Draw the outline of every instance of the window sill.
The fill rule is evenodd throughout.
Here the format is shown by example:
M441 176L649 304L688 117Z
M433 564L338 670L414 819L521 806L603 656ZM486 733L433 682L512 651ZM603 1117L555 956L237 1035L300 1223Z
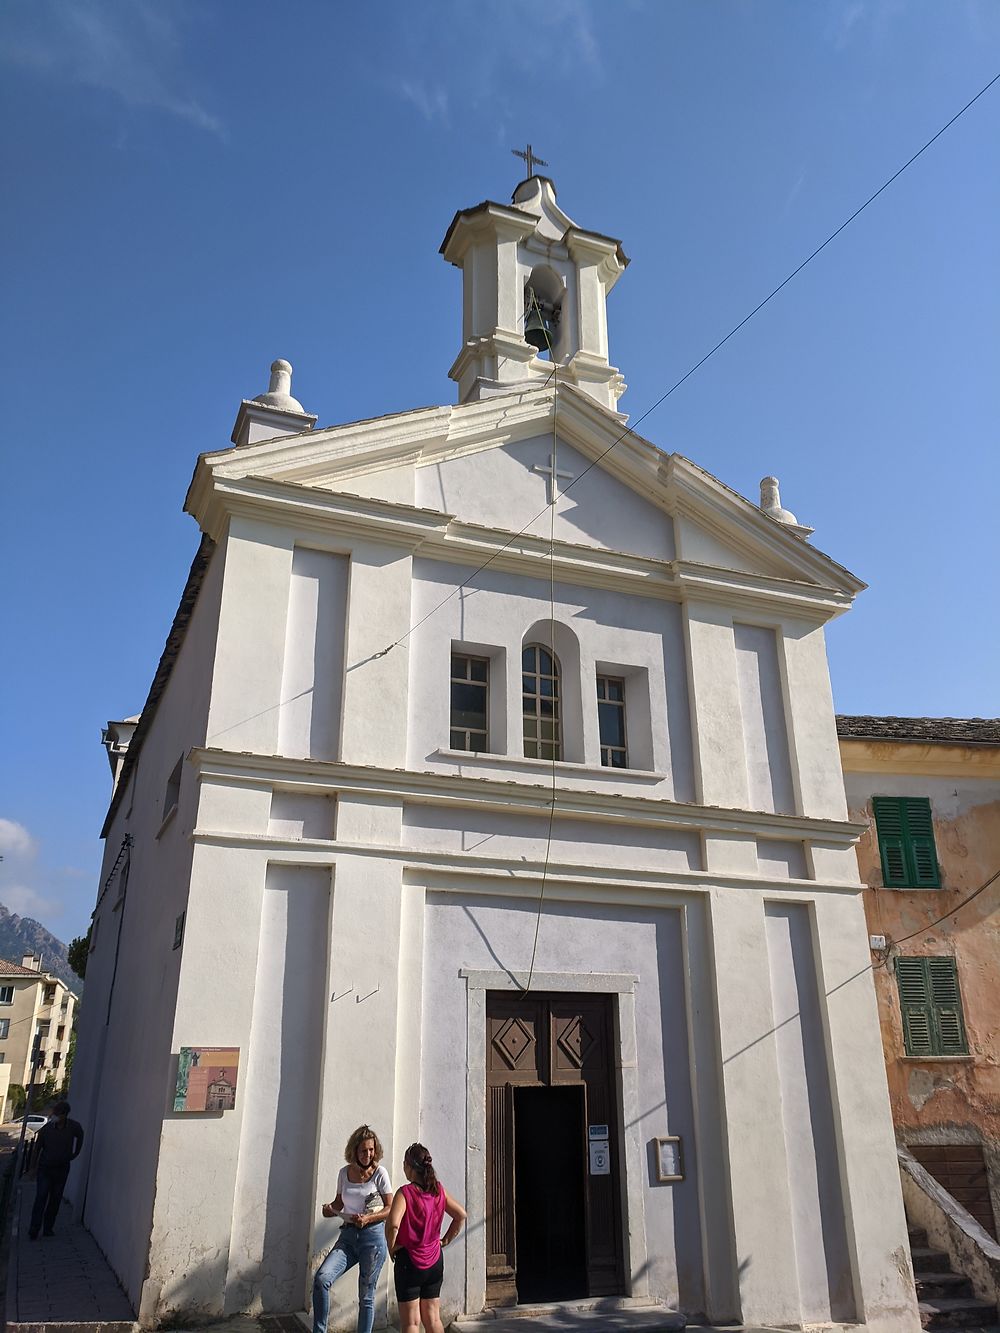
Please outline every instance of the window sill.
M949 891L945 886L911 885L893 885L871 884L866 887L887 892L920 893L932 893Z
M904 1055L896 1058L909 1063L970 1063L976 1060L977 1056L973 1054L957 1054L955 1055L921 1056Z
M175 802L166 813L154 837L157 841L162 835L176 816L179 805Z
M484 751L469 751L440 748L433 752L436 757L468 763L501 764L512 767L523 767L531 771L551 772L554 766L557 773L569 775L612 777L656 783L666 781L666 774L650 770L604 766L596 766L570 761L553 761Z

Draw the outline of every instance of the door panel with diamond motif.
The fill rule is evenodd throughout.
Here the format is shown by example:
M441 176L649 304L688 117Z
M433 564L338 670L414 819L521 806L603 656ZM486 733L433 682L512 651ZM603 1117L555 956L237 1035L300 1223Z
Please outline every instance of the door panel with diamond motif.
M514 1088L582 1085L585 1107L579 1147L579 1164L584 1180L587 1289L586 1295L616 1294L622 1290L621 1223L617 1160L617 1127L610 996L540 994L521 997L505 993L490 993L487 1010L487 1305L511 1305L517 1302L516 1209L532 1207L532 1199L515 1197L515 1158L517 1149ZM607 1123L611 1139L611 1175L590 1176L586 1125ZM538 1189L559 1191L559 1181L541 1180Z

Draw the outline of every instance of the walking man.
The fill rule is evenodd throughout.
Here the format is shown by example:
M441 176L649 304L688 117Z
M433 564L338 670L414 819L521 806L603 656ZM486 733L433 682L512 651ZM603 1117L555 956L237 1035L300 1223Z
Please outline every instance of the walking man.
M36 1240L40 1231L46 1236L51 1236L60 1205L71 1162L80 1153L84 1135L79 1123L69 1119L70 1104L60 1100L52 1109L52 1118L37 1132L32 1150L32 1170L37 1176L36 1192L29 1228L29 1239Z

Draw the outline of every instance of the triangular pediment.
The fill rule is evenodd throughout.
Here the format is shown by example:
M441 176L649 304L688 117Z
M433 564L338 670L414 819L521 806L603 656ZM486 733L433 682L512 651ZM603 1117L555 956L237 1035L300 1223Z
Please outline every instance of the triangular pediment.
M682 455L669 455L624 426L622 419L571 386L560 386L557 396L548 388L525 389L451 407L430 407L202 456L187 504L197 517L199 495L212 480L253 479L438 514L443 522L535 536L665 562L735 571L740 575L815 584L851 596L865 586L849 572ZM559 492L554 519L548 508L554 454Z

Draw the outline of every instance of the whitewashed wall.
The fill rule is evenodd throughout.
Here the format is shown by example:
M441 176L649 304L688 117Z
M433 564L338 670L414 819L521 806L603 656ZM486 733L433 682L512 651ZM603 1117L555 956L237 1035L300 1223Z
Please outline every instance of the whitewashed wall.
M163 827L166 784L177 762L193 746L204 743L225 560L224 550L217 548L209 564L187 634L133 774L108 833L101 882L103 887L127 832L133 837L126 898L115 907L121 890L118 876L100 902L97 946L88 961L85 1005L81 1006L77 1051L72 1078L72 1109L86 1131L84 1151L71 1173L66 1193L116 1270L134 1306L138 1308L146 1267L162 1127L171 1103L171 1042L174 1003L183 953L173 948L176 917L186 908L198 794L192 772L183 765L178 810ZM112 975L115 986L108 1020Z

